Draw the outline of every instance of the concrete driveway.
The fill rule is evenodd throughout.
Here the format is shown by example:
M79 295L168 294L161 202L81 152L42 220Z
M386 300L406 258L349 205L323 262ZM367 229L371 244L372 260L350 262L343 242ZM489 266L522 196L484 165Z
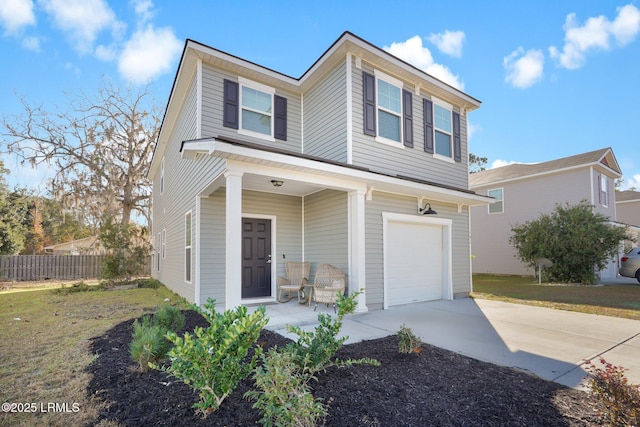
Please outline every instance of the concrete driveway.
M343 323L343 334L349 336L348 343L394 335L404 323L408 326L425 342L477 359L504 366L518 368L573 388L579 388L585 376L584 360L598 361L600 355L609 362L629 369L627 375L631 383L640 384L640 321L594 315L485 300L466 298L450 301L438 301L413 304L348 316ZM266 307L271 320L268 328L287 336L284 324L304 325L304 329L314 329L316 315L311 308L293 302ZM333 313L331 308L319 307L318 311Z

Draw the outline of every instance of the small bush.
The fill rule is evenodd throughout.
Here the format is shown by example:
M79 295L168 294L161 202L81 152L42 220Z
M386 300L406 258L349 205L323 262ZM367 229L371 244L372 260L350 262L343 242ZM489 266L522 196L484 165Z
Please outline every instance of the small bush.
M610 364L604 359L600 357L600 362L605 368L597 367L589 361L585 362L589 376L589 383L593 393L596 398L606 409L606 413L600 414L602 422L614 426L636 426L640 425L640 385L629 384L624 372L624 368Z
M313 398L310 389L309 382L314 379L317 372L325 370L332 366L343 367L359 364L368 364L379 366L379 362L370 358L341 360L332 358L348 337L336 338L341 329L343 317L354 312L356 305L355 298L361 292L357 292L345 297L340 293L336 304L338 313L336 320L327 314L318 314L319 324L312 333L287 325L287 331L298 335L298 340L282 349L272 349L266 355L261 354L263 364L261 368L257 368L254 377L257 387L262 391L249 391L244 396L256 400L254 407L260 410L263 416L261 423L266 426L315 426L317 422L327 414L327 410L321 402Z
M154 323L162 328L165 332L177 332L183 327L185 323L185 319L183 315L178 308L168 305L164 305L159 309L155 312L153 319Z
M166 358L168 352L171 348L172 344L166 336L168 332L176 332L184 326L185 320L184 316L177 308L170 306L161 306L153 316L145 315L139 320L134 321L133 328L132 340L129 347L131 358L139 364L141 371L145 372L151 367L156 365L162 360Z
M151 364L155 364L166 357L167 353L171 347L171 343L166 339L165 335L167 331L158 325L153 323L147 314L139 321L134 321L133 328L132 340L130 344L130 355L139 365L140 369L144 372L148 370Z
M247 314L247 309L244 305L220 314L215 311L215 300L209 299L203 308L193 307L203 315L210 324L208 328L195 327L193 334L186 333L182 338L173 333L167 335L174 346L170 351L171 365L164 370L189 385L199 393L200 401L193 406L205 416L218 409L221 403L237 386L240 381L248 377L255 367L259 356L262 352L261 348L255 345L262 329L268 322L264 307L259 307L253 314ZM253 356L248 357L249 351L253 346L255 350Z
M422 343L421 339L415 335L411 329L404 324L403 324L397 334L399 341L399 352L407 354L410 353L417 353L421 351L422 347L421 348Z
M156 279L152 278L141 278L134 281L137 283L138 288L146 288L157 289L162 286L161 282Z
M276 348L272 348L267 354L261 355L263 365L256 368L254 375L256 390L251 390L245 393L245 398L251 398L257 402L252 406L259 410L263 417L260 421L264 426L314 426L328 414L324 405L312 395L309 381L312 377L303 374L297 370L293 353L286 351L280 351Z

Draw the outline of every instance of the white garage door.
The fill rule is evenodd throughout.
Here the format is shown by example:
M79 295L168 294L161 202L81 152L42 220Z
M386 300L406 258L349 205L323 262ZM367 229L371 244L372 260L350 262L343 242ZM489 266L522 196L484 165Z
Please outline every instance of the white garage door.
M446 285L444 266L445 246L443 240L443 226L419 223L388 221L386 229L385 249L386 289L387 305L397 305L425 301L441 299L447 295L443 293Z

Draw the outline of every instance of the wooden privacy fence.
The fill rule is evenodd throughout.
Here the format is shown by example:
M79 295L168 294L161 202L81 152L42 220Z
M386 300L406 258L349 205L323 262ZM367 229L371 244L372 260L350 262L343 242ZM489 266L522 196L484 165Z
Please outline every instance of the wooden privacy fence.
M19 255L17 256L0 256L0 281L30 281L95 279L100 278L105 255ZM150 275L151 261L149 257L143 267L139 275Z

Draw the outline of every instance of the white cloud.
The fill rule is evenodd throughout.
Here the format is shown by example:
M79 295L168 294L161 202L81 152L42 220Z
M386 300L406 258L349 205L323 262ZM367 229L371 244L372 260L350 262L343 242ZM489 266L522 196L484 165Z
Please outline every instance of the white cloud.
M503 160L501 159L496 159L496 160L492 162L490 167L488 168L491 169L497 168L513 164L516 164L520 162Z
M182 47L181 43L174 34L172 29L168 27L155 29L150 25L144 29L136 31L131 38L126 44L118 62L119 71L124 78L137 84L144 84L149 82L171 69L171 62L180 52Z
M36 21L33 9L35 8L32 0L2 0L0 3L0 24L4 29L4 34L7 35L17 34L25 27L31 25L35 25Z
M140 23L141 24L147 23L153 16L152 8L154 3L150 0L132 0L132 1L136 15L138 15Z
M46 12L51 15L56 26L60 28L68 37L74 45L77 50L82 53L88 53L92 51L92 47L99 34L105 30L111 30L114 37L119 37L123 31L125 25L117 19L113 11L104 0L40 0L40 3Z
M469 143L472 141L475 134L482 131L482 127L481 126L470 121L468 121L467 132L467 139Z
M103 61L108 62L115 60L117 57L117 52L116 47L112 45L110 46L106 46L101 44L97 46L94 53L97 58Z
M636 191L640 191L640 174L636 174L631 177L632 178L626 179L624 180L623 185L624 189L636 188Z
M503 59L503 64L507 74L505 78L506 82L517 88L525 89L533 85L542 79L544 64L544 56L542 52L538 50L530 50L525 53L524 48L520 47Z
M435 45L442 52L451 56L458 58L462 56L462 46L465 39L465 33L461 31L452 31L446 30L444 33L432 34L427 39Z
M556 62L557 66L569 69L577 69L584 65L587 52L597 50L610 50L612 36L620 47L633 41L640 30L640 11L634 6L630 4L617 9L618 15L612 23L605 16L601 16L588 18L584 25L580 26L577 21L575 13L568 14L564 25L565 35L565 44L561 52L555 45L549 48L550 55Z
M40 40L38 37L27 37L22 40L21 45L25 48L32 51L36 52L40 52L41 51Z
M423 46L421 37L416 35L412 37L404 42L394 42L389 46L385 46L384 50L417 67L429 74L458 89L464 90L464 83L460 80L459 76L452 73L446 66L434 62L433 58L429 49Z

